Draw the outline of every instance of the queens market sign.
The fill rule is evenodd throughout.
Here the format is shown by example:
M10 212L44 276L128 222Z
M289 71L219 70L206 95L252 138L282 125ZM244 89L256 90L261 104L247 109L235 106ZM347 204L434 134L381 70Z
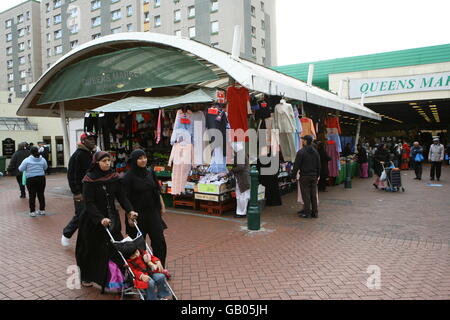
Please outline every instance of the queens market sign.
M367 97L416 92L446 90L450 90L450 71L441 73L418 75L402 77L383 78L363 79L351 79L349 86L349 94L351 99L360 98L363 94Z

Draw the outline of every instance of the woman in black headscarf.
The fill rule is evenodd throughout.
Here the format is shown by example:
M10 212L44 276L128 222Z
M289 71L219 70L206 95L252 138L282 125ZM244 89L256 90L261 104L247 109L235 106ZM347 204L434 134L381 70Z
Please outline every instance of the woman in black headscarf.
M122 263L117 255L117 251L113 248L105 228L108 228L116 241L122 240L120 217L115 207L115 200L116 198L127 214L128 221L131 225L132 220L137 218L137 213L133 211L132 207L126 196L118 175L111 167L111 158L109 154L102 151L95 153L90 167L86 175L83 179L83 197L85 201L85 211L80 220L80 224L78 234L76 248L76 260L81 272L81 281L84 286L92 286L92 281L100 286L103 292L107 284L108 268L108 262L110 259L121 265Z
M125 192L133 207L139 214L137 220L138 226L143 234L144 239L149 235L154 256L158 257L161 261L162 265L165 266L167 251L166 243L163 231L167 227L162 219L161 214L165 212L165 208L163 200L160 194L160 187L154 172L151 168L147 169L147 157L144 151L139 149L132 152L129 159L131 168L126 174L123 179L123 184L125 188ZM131 228L127 225L126 233L134 239L137 232L135 228Z

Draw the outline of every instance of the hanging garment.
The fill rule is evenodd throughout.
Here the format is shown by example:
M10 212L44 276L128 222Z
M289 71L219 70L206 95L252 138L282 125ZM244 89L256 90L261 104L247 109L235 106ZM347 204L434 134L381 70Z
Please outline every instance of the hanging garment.
M193 143L195 147L194 150L194 165L198 166L204 164L203 153L207 143L204 138L204 136L206 129L206 120L205 115L203 111L198 111L193 113L191 118L193 127Z
M296 131L294 134L295 149L297 153L301 148L301 139L302 127L301 122L299 116L299 112L297 108L298 107L293 107L294 111L295 121L296 127Z
M237 185L236 188L236 196L237 204L236 215L241 216L245 216L247 213L247 209L250 197L251 190L249 189L244 192L240 191L239 185Z
M342 148L340 136L337 134L328 134L327 136L327 140L330 141L334 141L336 144L338 148L338 152L340 153L342 152Z
M172 184L171 195L179 195L185 191L185 187L189 173L192 167L193 151L193 146L191 143L182 142L174 144L169 160L169 166L172 166Z
M283 157L285 161L295 162L296 152L297 151L295 146L294 135L296 131L296 122L293 108L291 104L288 104L282 99L279 104L276 105L274 115L274 121L273 125L274 129L278 129L280 134L280 146Z
M238 87L232 86L227 89L227 97L228 105L227 109L228 115L228 119L232 130L237 130L241 129L245 133L247 133L248 127L248 123L247 116L251 114L249 93L247 89L243 87ZM244 141L248 142L248 136L236 135L233 137L233 141Z
M337 145L334 141L331 140L326 142L328 143L325 145L325 149L328 155L331 159L328 163L329 176L332 177L337 177L339 174L339 164L340 158L338 150Z
M317 138L315 128L312 119L306 117L302 117L301 119L302 129L301 137L308 135L312 136L315 140Z
M177 113L174 125L174 127L171 139L171 146L178 142L182 141L186 141L191 144L192 142L193 131L194 127L192 123L192 111L188 110L187 112L183 112L182 110L178 110Z
M222 142L222 148L223 156L226 156L227 144L227 132L228 120L227 116L225 112L217 108L211 107L213 108L209 108L206 114L206 127L208 130L215 129L219 131ZM210 142L211 144L215 142L215 138L213 130L207 133L210 137Z

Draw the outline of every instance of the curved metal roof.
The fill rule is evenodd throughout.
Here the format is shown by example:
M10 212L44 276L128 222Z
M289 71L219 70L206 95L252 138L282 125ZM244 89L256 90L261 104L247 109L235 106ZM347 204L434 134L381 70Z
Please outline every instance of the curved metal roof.
M246 60L234 58L228 53L195 41L174 36L144 32L136 32L134 33L120 33L102 37L83 44L62 57L42 75L27 95L16 114L22 116L45 116L50 117L60 116L57 102L39 105L38 102L45 89L55 80L58 74L66 68L86 59L104 54L140 46L153 46L177 50L187 56L194 58L212 70L217 76L219 80L212 80L194 84L156 89L152 91L151 96L164 96L185 94L202 87L211 88L221 87L226 89L230 77L251 91L261 92L270 95L282 95L289 99L298 100L341 111L373 119L380 120L380 116L368 108L355 103L324 90L307 84L299 80L268 68ZM144 94L140 88L137 92L117 93L81 98L64 102L67 117L78 117L84 112L124 98L129 95Z

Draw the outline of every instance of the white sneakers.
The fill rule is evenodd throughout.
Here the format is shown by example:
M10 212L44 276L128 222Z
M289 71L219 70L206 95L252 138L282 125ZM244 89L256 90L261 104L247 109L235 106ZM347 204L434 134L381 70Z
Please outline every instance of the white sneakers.
M36 212L34 211L35 212L30 212L29 215L31 217L36 217Z
M63 235L62 234L61 241L62 246L66 247L70 245L70 239L68 238Z
M29 215L31 217L41 216L45 216L45 211L37 210L33 212L30 212Z

